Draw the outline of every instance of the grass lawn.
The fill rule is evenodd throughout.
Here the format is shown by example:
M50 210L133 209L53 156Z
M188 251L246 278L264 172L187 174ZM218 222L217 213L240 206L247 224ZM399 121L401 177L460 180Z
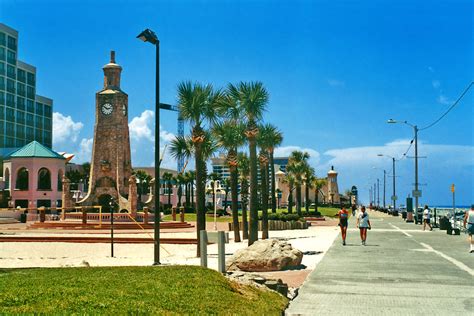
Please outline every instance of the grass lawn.
M340 208L334 207L324 207L318 206L318 210L321 214L322 216L335 217ZM288 210L286 209L277 209L277 213L284 212L288 212ZM296 208L294 205L293 209L293 213L296 213ZM302 209L303 214L305 213L305 209L303 206ZM310 208L310 211L314 211L314 208ZM271 212L271 211L272 210L268 211Z
M55 314L164 314L168 315L195 314L210 314L227 315L231 314L248 315L280 315L285 308L288 300L277 293L261 290L231 282L215 271L199 267L187 266L165 266L163 267L111 267L89 268L0 269L0 314L38 313Z

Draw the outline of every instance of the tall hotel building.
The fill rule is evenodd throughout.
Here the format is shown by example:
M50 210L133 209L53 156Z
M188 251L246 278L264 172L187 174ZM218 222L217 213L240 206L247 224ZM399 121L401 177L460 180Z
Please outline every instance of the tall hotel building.
M18 32L0 22L0 157L3 157L10 152L23 146L35 140L49 148L52 148L52 110L53 100L36 94L36 68L33 66L18 60Z

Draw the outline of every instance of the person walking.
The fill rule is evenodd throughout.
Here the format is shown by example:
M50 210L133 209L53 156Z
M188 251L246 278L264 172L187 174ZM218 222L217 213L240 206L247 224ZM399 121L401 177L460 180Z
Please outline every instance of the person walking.
M368 228L370 231L371 227L371 224L369 218L369 216L364 205L361 207L361 211L358 215L357 218L357 222L356 224L360 231L361 243L365 246L366 244L367 232Z
M425 231L427 224L430 228L430 232L431 231L433 230L431 225L430 223L431 211L428 206L429 205L425 205L424 207L423 216L423 231Z
M356 214L357 207L354 203L352 206L352 216L355 216Z
M339 223L338 225L340 226L342 238L342 245L345 246L346 244L346 238L348 223L348 212L345 208L343 204L341 209L337 214L337 215L339 218Z
M469 251L470 253L474 253L473 235L474 233L474 203L472 206L471 204L471 209L466 212L464 218L464 228L467 228L467 234L468 232L469 238L470 249ZM467 227L466 226L467 223Z

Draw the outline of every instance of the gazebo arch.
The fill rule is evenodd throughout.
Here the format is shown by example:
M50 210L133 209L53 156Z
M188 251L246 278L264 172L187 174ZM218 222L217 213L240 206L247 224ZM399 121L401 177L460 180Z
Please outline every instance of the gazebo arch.
M37 189L40 190L51 190L51 173L49 170L49 169L42 167L44 168L39 169L38 174L38 178Z
M19 168L16 175L15 188L17 190L28 190L29 188L29 171L26 167L22 167L20 168Z

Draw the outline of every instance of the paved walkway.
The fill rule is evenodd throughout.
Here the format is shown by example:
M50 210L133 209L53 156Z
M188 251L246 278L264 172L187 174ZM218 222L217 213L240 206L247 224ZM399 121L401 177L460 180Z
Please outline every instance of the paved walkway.
M400 218L390 217L384 214L370 212L373 230L368 231L367 246L361 246L358 229L355 229L355 220L349 220L348 246L342 246L340 236L335 241L329 251L308 277L300 289L299 294L286 311L286 315L474 315L474 254L468 253L467 235L455 236L448 236L445 231L422 231L420 225L406 223Z

